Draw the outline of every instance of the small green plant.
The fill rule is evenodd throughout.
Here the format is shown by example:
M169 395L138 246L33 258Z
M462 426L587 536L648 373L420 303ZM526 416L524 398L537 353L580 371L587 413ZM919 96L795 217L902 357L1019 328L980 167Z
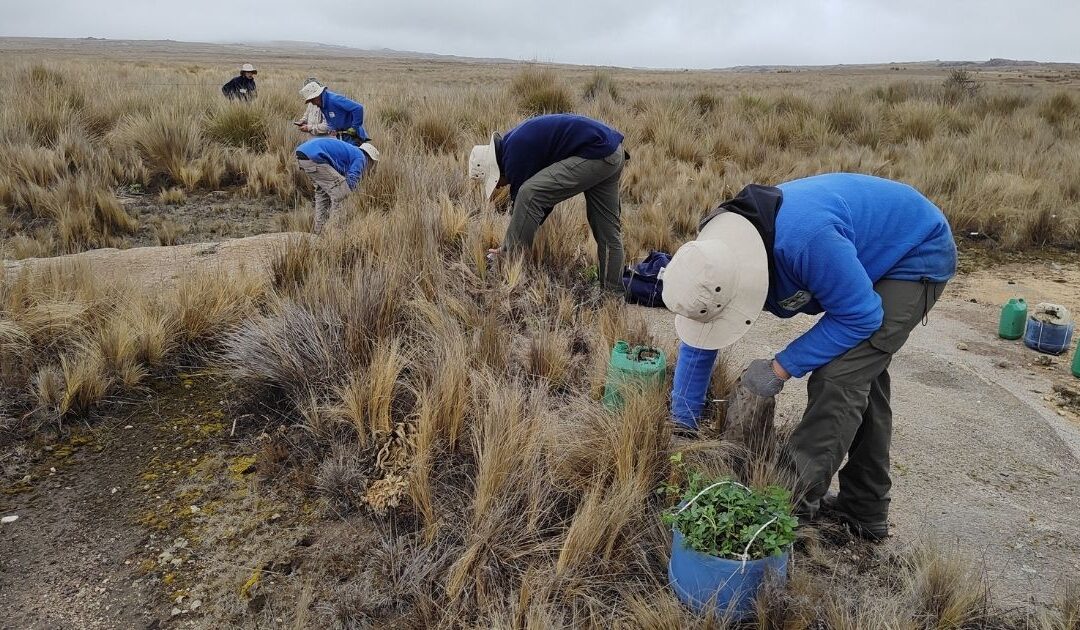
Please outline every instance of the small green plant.
M769 486L761 490L749 489L728 478L706 479L698 472L690 472L685 489L667 483L660 491L670 497L679 497L679 503L662 514L663 522L679 531L692 549L721 558L743 559L743 553L750 560L762 559L782 554L794 541L798 519L791 514L791 496L789 491L779 486ZM681 467L681 453L672 456L672 463Z
M597 265L590 265L581 270L581 277L585 282L590 283L597 282L599 279L599 271Z

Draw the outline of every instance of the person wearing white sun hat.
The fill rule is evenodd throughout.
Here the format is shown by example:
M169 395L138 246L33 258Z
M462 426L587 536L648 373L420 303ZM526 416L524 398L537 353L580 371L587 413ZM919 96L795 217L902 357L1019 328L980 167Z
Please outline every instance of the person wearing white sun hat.
M239 75L228 82L222 87L222 93L231 100L253 100L257 95L257 86L254 78L257 73L256 69L251 63L246 63L241 66Z
M320 136L329 134L329 128L319 107L311 102L305 102L305 110L302 116L293 123L299 127L302 132L308 133L314 136ZM308 77L303 84L305 86L311 83L320 84L315 77Z
M336 219L341 204L351 191L355 191L364 176L374 169L380 157L378 151L368 144L357 147L350 143L330 137L315 137L299 145L295 151L298 168L311 182L315 190L313 230L316 234L321 234L325 226Z
M313 80L305 84L300 90L300 94L304 101L318 107L324 118L327 131L339 139L359 147L371 141L364 127L364 109L361 104L329 90L323 85Z
M507 252L531 248L537 230L558 203L584 192L588 222L597 244L599 279L605 289L622 291L621 275L624 257L621 235L621 209L619 195L619 182L627 154L622 148L623 134L598 121L574 114L551 114L528 119L503 135L493 134L488 144L475 146L469 155L469 177L482 182L485 199L489 199L497 187L508 185L513 205L511 220L502 246L489 251L489 258Z
M801 515L812 518L820 511L835 514L861 536L877 541L888 535L889 453L892 425L888 364L918 323L925 319L956 269L956 246L946 217L930 200L906 184L864 175L833 173L787 182L775 187L750 185L703 220L698 238L681 246L662 273L664 304L675 313L676 334L690 349L688 356L729 346L747 333L763 309L783 319L798 314L822 315L815 325L772 358L755 360L744 370L740 384L759 397L778 395L789 378L808 375L808 406L786 447L786 462L798 479ZM676 363L676 384L695 382L678 372L712 367ZM840 494L825 497L832 479L839 472ZM678 420L674 402L686 392L673 391L673 419Z

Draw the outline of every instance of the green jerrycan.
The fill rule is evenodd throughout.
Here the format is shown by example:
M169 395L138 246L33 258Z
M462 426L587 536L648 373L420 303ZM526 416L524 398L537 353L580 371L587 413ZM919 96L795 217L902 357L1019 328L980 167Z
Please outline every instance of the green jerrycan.
M999 329L998 333L1001 338L1011 340L1015 340L1021 338L1024 334L1028 310L1027 304L1023 298L1011 298L1006 304L1002 306L999 323Z

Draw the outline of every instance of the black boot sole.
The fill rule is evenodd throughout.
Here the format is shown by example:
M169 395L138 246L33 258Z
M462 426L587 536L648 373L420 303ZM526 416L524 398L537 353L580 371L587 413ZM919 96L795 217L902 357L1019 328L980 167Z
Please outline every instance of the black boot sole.
M864 540L875 543L882 542L888 538L889 534L887 525L868 525L861 522L854 516L839 506L838 496L830 492L820 500L818 517L836 522L844 526L855 536Z

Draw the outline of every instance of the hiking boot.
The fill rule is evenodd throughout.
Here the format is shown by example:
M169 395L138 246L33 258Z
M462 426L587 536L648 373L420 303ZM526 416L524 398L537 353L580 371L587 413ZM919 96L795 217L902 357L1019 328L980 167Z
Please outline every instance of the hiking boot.
M865 522L860 520L846 509L836 493L829 491L819 502L819 516L825 518L839 522L847 527L852 533L860 538L873 542L880 542L888 538L889 534L887 521Z

